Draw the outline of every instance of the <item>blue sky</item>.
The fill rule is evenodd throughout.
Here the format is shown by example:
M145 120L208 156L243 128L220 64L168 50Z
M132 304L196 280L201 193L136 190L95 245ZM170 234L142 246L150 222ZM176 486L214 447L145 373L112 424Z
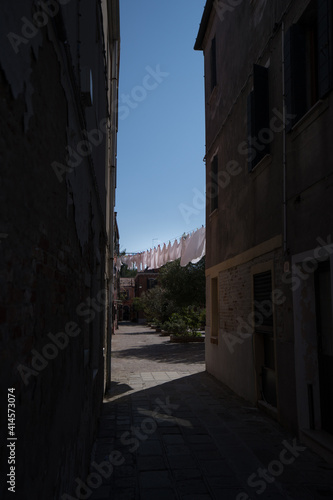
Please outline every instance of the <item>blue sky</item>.
M119 106L118 159L116 206L120 236L120 248L129 252L138 252L171 240L206 223L203 198L205 191L205 166L203 160L205 152L204 105L204 77L203 54L193 49L206 0L170 0L166 3L159 0L120 0L121 39Z

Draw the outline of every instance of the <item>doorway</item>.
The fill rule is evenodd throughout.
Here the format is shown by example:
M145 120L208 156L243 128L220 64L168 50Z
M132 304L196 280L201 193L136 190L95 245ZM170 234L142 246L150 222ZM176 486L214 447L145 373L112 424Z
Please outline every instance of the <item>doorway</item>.
M319 374L320 400L321 418L321 426L323 430L333 434L333 333L332 310L331 268L330 261L320 262L315 275L316 320L317 326L318 362Z

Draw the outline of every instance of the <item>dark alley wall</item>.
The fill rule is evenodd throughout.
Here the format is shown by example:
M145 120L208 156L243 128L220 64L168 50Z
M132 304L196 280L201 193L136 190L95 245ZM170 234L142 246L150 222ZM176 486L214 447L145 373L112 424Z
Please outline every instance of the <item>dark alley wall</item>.
M104 390L104 365L103 350L106 328L106 313L108 302L105 277L107 244L106 217L106 155L108 111L102 13L100 6L82 2L78 13L78 2L62 2L57 14L40 17L48 22L32 34L21 19L37 19L33 2L19 2L14 6L7 0L2 8L0 67L0 157L1 178L0 213L0 319L1 413L0 498L7 498L9 486L6 482L8 450L6 443L8 388L15 388L16 482L16 499L59 499L62 494L75 492L75 478L84 478L90 464L91 451ZM79 79L85 67L92 67L93 94L91 103L87 104L86 83ZM71 40L81 38L91 40L91 44L80 50L76 43L69 48L66 32L70 33ZM9 32L18 33L20 37L30 33L23 43L10 42ZM84 133L96 130L94 138ZM71 51L79 57L73 62Z

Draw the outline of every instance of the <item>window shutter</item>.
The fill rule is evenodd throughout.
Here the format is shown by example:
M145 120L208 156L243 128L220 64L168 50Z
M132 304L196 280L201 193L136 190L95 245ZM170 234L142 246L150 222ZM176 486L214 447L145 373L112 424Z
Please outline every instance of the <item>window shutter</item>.
M253 91L248 95L247 102L247 117L248 143L249 148L248 151L248 169L250 173L254 167L254 163L253 152L251 146L251 137L253 137L255 128L255 123L254 118L255 114L254 105L254 93Z
M317 29L318 35L318 78L319 98L323 98L332 87L333 81L333 70L332 41L332 18L333 20L332 11L332 0L318 0L318 13L317 17L318 21Z
M292 127L307 111L306 84L306 39L301 27L295 23L286 33L284 47L285 69L285 94L287 113L295 115L294 119L288 120L286 127L287 133Z
M253 276L253 286L254 308L254 312L258 314L258 317L262 320L258 323L258 318L256 317L255 331L261 333L271 333L273 330L273 313L269 314L269 307L267 310L268 304L272 310L272 279L271 270L263 273L257 274Z
M217 83L217 68L216 61L216 38L214 37L211 44L211 90L212 92Z
M253 68L253 84L254 90L249 94L247 103L248 117L248 128L249 145L248 167L250 172L254 167L270 150L270 145L265 139L265 144L260 141L261 134L265 129L269 129L269 96L268 73L268 69L262 66L254 65ZM259 147L252 146L252 137L259 146Z
M218 194L219 190L218 179L218 156L216 155L213 159L213 160L211 164L211 183L210 198L211 212L212 212L217 209L218 209Z

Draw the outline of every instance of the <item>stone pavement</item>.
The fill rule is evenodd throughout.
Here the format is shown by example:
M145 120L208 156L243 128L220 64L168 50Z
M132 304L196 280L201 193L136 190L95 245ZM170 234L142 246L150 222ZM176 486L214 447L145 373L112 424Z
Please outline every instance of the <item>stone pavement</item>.
M104 402L98 437L95 444L90 476L86 479L81 498L96 500L208 500L289 499L310 500L333 498L333 468L316 455L297 442L295 438L248 402L241 399L205 372L204 357L204 344L170 344L168 339L141 325L122 324L113 339L112 372L112 390Z

